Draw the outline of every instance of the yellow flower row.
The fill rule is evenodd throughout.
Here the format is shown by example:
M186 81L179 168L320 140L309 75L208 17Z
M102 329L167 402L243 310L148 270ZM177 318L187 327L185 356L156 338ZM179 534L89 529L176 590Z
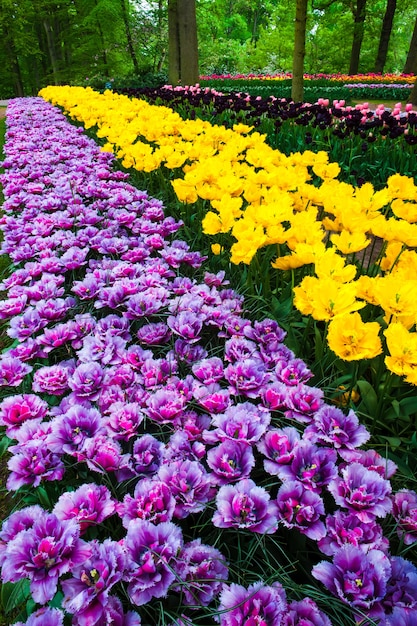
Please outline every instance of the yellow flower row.
M44 98L63 107L68 114L88 127L98 126L97 135L108 139L104 149L114 152L125 167L149 172L163 166L173 171L173 186L180 202L193 203L200 199L209 201L211 208L203 218L203 231L210 236L230 232L236 241L230 249L232 262L249 264L260 248L273 245L287 253L273 261L273 268L289 271L306 265L311 275L305 276L295 288L294 304L301 313L329 323L328 340L331 349L343 360L370 358L381 353L380 325L374 322L364 323L358 312L368 304L375 307L374 320L383 309L386 340L390 353L386 360L387 368L417 385L417 335L415 331L417 308L413 294L417 293L417 256L413 248L417 246L417 190L412 179L397 174L390 177L385 188L376 192L368 182L359 189L335 179L340 170L338 163L328 163L328 153L307 151L286 156L265 144L265 137L242 125L229 129L199 120L185 121L168 107L155 106L107 91L103 94L79 87L49 87L39 92ZM375 277L358 274L357 258L364 267L368 250L376 242L380 268Z

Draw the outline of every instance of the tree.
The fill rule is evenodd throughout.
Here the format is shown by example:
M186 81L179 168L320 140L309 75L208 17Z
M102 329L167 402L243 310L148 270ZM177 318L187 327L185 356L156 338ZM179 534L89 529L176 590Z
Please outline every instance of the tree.
M413 32L406 60L403 71L405 73L412 73L417 74L417 15L416 17Z
M416 81L415 81L409 97L408 100L408 102L412 103L413 105L417 105L417 78Z
M390 38L392 30L394 17L397 5L397 0L387 0L386 10L384 16L380 36L377 56L375 64L375 73L383 73L386 61Z
M168 5L168 34L169 44L168 48L169 66L168 76L169 82L173 85L180 83L183 85L193 85L197 83L199 79L198 54L197 24L196 17L196 4L195 0L169 0Z
M366 6L367 0L357 0L352 9L354 18L353 38L351 52L349 70L349 75L353 75L358 73L359 67L360 53L364 35L364 26L366 15Z
M292 85L291 96L294 101L303 101L303 86L304 64L306 34L307 12L307 0L296 0L296 10L294 36L294 48L292 74Z

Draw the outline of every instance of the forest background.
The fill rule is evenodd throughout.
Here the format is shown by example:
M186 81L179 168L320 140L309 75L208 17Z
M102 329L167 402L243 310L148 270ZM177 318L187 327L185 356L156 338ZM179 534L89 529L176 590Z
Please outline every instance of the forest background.
M92 84L124 80L130 86L137 84L163 84L169 77L169 10L178 10L186 25L195 13L198 35L198 69L200 74L246 73L250 72L266 74L291 71L294 58L294 25L297 7L304 5L307 11L306 18L304 71L308 73L367 73L372 72L417 73L417 4L403 0L273 0L160 0L156 1L108 0L0 0L0 98L35 94L47 84Z

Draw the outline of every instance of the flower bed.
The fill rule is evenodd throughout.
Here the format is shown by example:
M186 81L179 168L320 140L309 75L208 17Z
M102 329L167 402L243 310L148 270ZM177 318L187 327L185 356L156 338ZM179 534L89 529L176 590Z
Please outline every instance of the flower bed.
M333 353L346 360L372 359L382 353L382 345L378 335L381 327L374 322L379 319L387 341L385 364L390 371L416 385L417 352L404 347L416 343L414 299L417 230L415 213L417 192L412 179L395 174L389 178L386 187L376 193L370 182L359 189L336 180L340 170L337 163L329 163L326 152L295 154L287 157L269 147L258 133L250 134L250 128L239 125L230 130L199 121L184 121L170 109L157 107L108 92L103 95L82 88L50 87L41 92L45 97L61 104L73 118L98 128L98 135L111 141L104 147L115 151L125 166L148 172L163 166L174 172L172 183L179 200L191 204L207 200L211 207L195 213L201 215L203 232L217 238L215 250L230 247L230 262L248 264L268 250L278 251L271 266L278 271L301 270L292 275L296 307L302 314L329 323L328 338ZM376 256L367 260L363 253L377 238L380 242ZM368 323L364 323L356 312L366 306ZM371 338L365 347L363 339L367 334ZM272 259L267 256L266 268Z
M320 389L309 386L310 369L285 346L285 333L272 319L251 320L242 297L228 287L224 276L204 271L204 258L175 235L181 224L164 215L162 204L126 183L124 175L110 170L111 154L102 152L55 109L40 99L13 100L8 111L4 189L3 248L17 267L2 285L9 292L0 309L15 345L0 359L0 377L5 397L0 406L0 420L11 441L7 489L16 493L19 508L6 520L0 533L1 575L9 597L27 602L28 625L61 624L68 618L73 625L110 624L248 624L255 621L286 626L307 622L315 626L352 623L409 624L417 608L416 567L400 555L417 539L415 523L417 495L408 489L394 493L390 481L396 466L370 449L362 449L370 435L354 414L326 403Z

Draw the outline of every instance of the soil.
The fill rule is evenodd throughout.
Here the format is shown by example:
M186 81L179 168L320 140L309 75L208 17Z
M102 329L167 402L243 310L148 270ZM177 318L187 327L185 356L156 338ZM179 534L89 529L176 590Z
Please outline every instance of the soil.
M6 107L4 107L0 106L0 119L4 118L6 115Z

